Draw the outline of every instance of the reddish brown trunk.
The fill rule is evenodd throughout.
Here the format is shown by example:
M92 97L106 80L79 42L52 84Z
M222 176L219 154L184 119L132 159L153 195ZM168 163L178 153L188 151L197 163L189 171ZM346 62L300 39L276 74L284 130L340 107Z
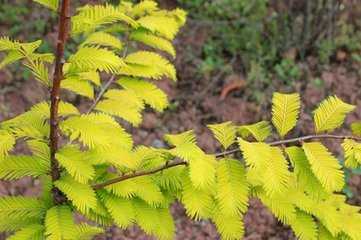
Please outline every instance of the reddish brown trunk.
M59 122L58 109L60 98L60 84L63 77L63 73L62 70L63 66L64 50L66 42L68 37L70 17L69 14L70 4L70 0L63 0L61 5L61 9L59 19L59 28L56 52L55 67L51 92L50 122L50 139L49 144L51 156L51 176L53 182L57 181L60 177L60 173L59 164L55 157L55 155L58 149L59 135ZM61 192L57 188L53 188L53 196L55 204L60 204L64 202L65 198Z

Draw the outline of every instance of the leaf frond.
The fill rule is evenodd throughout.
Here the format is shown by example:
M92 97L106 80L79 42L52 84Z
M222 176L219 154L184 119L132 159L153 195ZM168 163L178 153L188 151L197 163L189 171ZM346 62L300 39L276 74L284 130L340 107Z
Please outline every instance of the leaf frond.
M121 90L111 89L113 90L108 90L106 94L103 95L105 99L99 102L96 107L96 110L98 110L108 114L117 116L131 123L135 126L139 126L142 120L142 116L141 113L144 108L144 105L141 99L138 98L136 94L132 91L126 90Z
M125 66L121 68L119 73L126 74L129 69L130 71L133 66L136 67L132 70L139 70L138 74L133 71L135 77L139 76L150 77L155 79L159 79L163 76L169 77L171 79L175 81L177 79L176 75L176 71L174 65L170 63L167 59L156 53L148 51L138 51L128 55L124 60L129 66ZM147 74L147 70L148 69L148 76L144 76L143 74ZM133 76L132 72L128 72ZM142 70L146 70L146 71L142 72Z
M318 240L318 230L317 225L312 216L302 211L298 210L296 212L296 216L295 218L291 220L290 225L298 238L298 239L303 240Z
M129 24L134 27L137 27L139 24L134 20L130 17L126 15L124 11L121 7L115 6L108 4L104 5L87 5L78 9L78 13L72 18L72 34L76 34L85 33L91 32L102 26L120 21L124 21L124 22Z
M76 225L75 232L76 240L89 240L93 239L94 236L103 232L103 229L95 226L91 226L83 223L81 224Z
M345 103L340 99L336 96L331 96L324 100L314 112L315 129L317 133L325 131L330 131L335 129L342 125L344 121L347 114L355 109L355 106Z
M61 88L69 90L75 93L89 98L92 99L94 98L94 89L92 85L91 85L89 81L81 79L80 77L70 77L63 79L61 82Z
M311 166L313 172L317 178L321 183L325 190L330 192L343 190L344 182L344 174L338 161L328 150L325 146L318 142L311 143L303 143L303 149Z
M235 142L237 129L232 123L233 122L224 122L226 123L208 125L208 127L212 132L214 136L222 145L224 149L226 149Z
M93 71L104 71L108 73L116 73L121 67L125 65L125 64L122 58L118 56L113 52L109 50L103 48L95 47L89 47L85 46L80 48L76 53L69 58L69 64L71 62L70 71L78 71L82 72Z
M160 239L173 239L175 232L175 226L172 215L170 214L170 210L167 208L155 208L150 206L143 202L138 200L139 201L134 201L134 207L136 215L136 221L139 226L147 233L156 236Z
M276 128L281 137L284 137L296 124L301 106L299 94L288 94L274 93L272 101L272 122Z
M157 111L161 112L169 105L167 97L167 95L154 84L140 79L126 77L122 77L116 82L120 85L125 89L128 90L133 91L137 97Z
M257 141L261 142L265 140L271 133L271 127L268 121L262 121L254 124L248 125L239 126L238 131L242 138L246 138L250 136L251 134Z
M95 176L95 171L86 153L79 150L79 148L73 145L69 145L60 149L56 154L56 158L61 166L65 168L70 175L77 181L81 183L86 183L90 180Z
M361 136L361 121L357 121L359 122L355 122L351 124L351 127L352 133L358 136Z
M92 209L96 208L97 204L97 199L94 191L91 186L87 184L83 184L76 181L70 176L69 175L65 175L59 180L54 183L54 185L58 188L66 195L68 199L72 201L73 205L82 213L86 213L91 209Z
M105 114L97 113L92 113L83 115L70 117L64 121L61 122L60 126L64 133L66 133L72 141L78 139L87 146L92 149L96 148L109 149L113 146L118 146L124 149L130 149L132 146L132 140L130 136L125 131L111 116Z
M44 6L53 10L53 11L57 11L59 3L59 0L33 0L36 2Z
M133 40L137 41L154 48L157 49L161 50L169 54L174 58L176 56L176 52L171 42L170 41L143 30L138 30L130 34L130 38Z
M73 239L75 235L75 225L73 219L73 215L69 207L64 205L65 206L55 206L48 210L46 214L45 221L46 235L49 240L69 239Z
M212 220L215 224L222 238L222 239L229 240L233 240L242 239L245 231L242 216L238 215L223 215L221 211L217 211L220 209L215 208L212 216Z
M173 40L178 31L180 26L179 25L177 21L172 17L168 16L161 16L149 15L140 18L136 21L140 24L139 25L147 29L153 33L158 34L170 40Z
M20 230L16 232L7 239L10 240L22 240L26 239L33 240L44 240L44 231L45 229L43 225L37 224L29 224L28 226L24 227Z
M361 144L356 142L356 141L349 139L345 139L342 145L344 151L345 159L345 166L351 168L357 168L360 164L361 166Z
M148 13L154 12L154 11L158 10L158 5L156 1L150 0L145 0L133 6L132 11L132 15L137 16L142 16Z
M92 46L105 47L109 47L113 48L117 50L121 50L123 47L123 45L121 41L116 37L108 33L104 32L95 32L88 36L85 41L80 45L83 46Z
M124 199L119 197L113 196L109 194L101 194L102 202L103 200L104 204L117 225L118 226L122 228L126 228L133 223L133 222L135 218L135 214L134 207L133 208L132 200L128 199Z
M50 168L49 159L44 159L32 156L22 155L9 155L0 161L0 178L4 180L16 180L21 178L27 176L37 177L42 175L47 174Z
M206 218L210 217L212 213L212 209L214 208L214 201L210 192L205 190L195 188L191 181L188 177L183 180L183 190L181 194L181 202L185 205L187 215L192 218L198 220L202 218Z
M216 198L219 204L219 211L223 214L227 216L237 216L241 213L243 213L247 210L248 204L248 199L249 185L246 178L246 173L244 168L241 163L237 160L233 159L222 159L222 161L218 164L217 169L217 189Z
M12 150L15 144L15 137L7 131L5 130L0 130L0 160L7 156L9 151Z
M16 197L11 196L7 196L5 197L1 197L0 200L0 212L2 216L8 216L11 218L40 218L44 215L46 210L44 205L42 202L35 198L23 197L18 196Z
M297 179L297 184L300 188L305 190L308 194L313 195L316 197L323 195L322 187L321 183L316 177L311 168L311 166L302 148L298 147L288 147L285 151L287 154L292 165L294 169L294 173Z

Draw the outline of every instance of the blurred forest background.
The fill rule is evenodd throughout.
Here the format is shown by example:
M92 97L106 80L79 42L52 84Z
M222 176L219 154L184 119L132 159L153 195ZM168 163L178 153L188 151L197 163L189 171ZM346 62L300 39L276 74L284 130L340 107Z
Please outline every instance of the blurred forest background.
M345 101L357 105L357 111L347 119L348 123L361 118L361 0L186 0L158 0L160 5L167 8L181 7L188 11L189 17L186 25L176 40L178 80L176 84L164 80L156 83L169 94L172 105L164 114L157 114L151 111L146 112L143 123L139 129L129 129L133 134L136 143L158 147L166 145L162 140L163 134L180 132L195 128L200 146L208 152L215 152L218 148L205 124L231 120L241 125L270 118L271 95L275 91L291 92L296 91L301 94L304 105L301 126L292 134L297 135L312 133L313 129L311 114L317 103L328 95L336 94ZM0 0L0 34L25 41L40 39L46 40L40 48L44 51L53 51L56 37L56 16L29 0ZM9 68L0 70L0 122L21 113L33 104L47 97L47 92L38 85L23 68L14 65ZM245 216L247 240L270 239L294 239L292 232L272 217L265 207L255 200L251 200L250 212ZM215 229L209 222L193 222L187 219L181 206L176 204L172 210L177 219L177 239L219 239ZM39 182L25 179L13 183L0 182L0 194L15 195L22 193L26 195L35 195L39 190ZM348 185L344 190L351 203L361 205L361 169L348 173ZM126 231L113 228L96 239L153 239L134 227ZM106 3L117 4L118 0L98 1L73 0L74 5L78 6L85 3ZM65 96L81 108L85 103L84 99L69 94ZM75 48L75 42L69 44L68 52ZM340 149L334 149L336 153L340 153ZM7 239L4 234L0 239Z

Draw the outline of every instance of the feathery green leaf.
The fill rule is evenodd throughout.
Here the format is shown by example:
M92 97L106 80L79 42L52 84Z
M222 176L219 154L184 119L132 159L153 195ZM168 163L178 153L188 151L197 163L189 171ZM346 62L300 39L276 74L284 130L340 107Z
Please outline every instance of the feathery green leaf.
M154 48L157 49L164 51L168 53L173 57L175 57L176 53L176 52L171 42L165 39L152 34L146 31L142 30L137 30L130 34L130 39L135 40L142 43Z
M102 233L104 230L95 226L91 226L83 223L81 224L76 225L75 232L75 239L78 240L89 240L93 239L94 235L96 235Z
M312 216L302 211L297 210L296 212L296 216L295 218L291 220L290 224L298 239L303 240L318 240L318 232L317 225Z
M314 112L315 129L317 133L325 131L330 131L335 129L342 125L344 121L347 114L355 109L355 106L345 103L336 96L331 96L323 101L319 106Z
M175 225L171 214L169 208L154 208L141 201L134 201L134 207L136 215L136 222L146 233L157 236L160 239L173 239L175 231Z
M47 240L55 240L70 239L74 239L75 233L75 226L72 213L69 207L67 206L54 206L54 207L48 210L46 214L45 220L45 224Z
M249 125L243 125L238 128L238 132L239 132L242 138L246 138L250 136L251 135L258 141L262 142L263 141L271 134L271 127L268 121L262 121L257 123Z
M169 77L171 79L175 81L176 79L176 71L174 65L170 63L167 59L156 53L148 51L138 51L128 55L124 60L130 67L134 66L142 68L143 67L150 71L150 76L145 76L146 77L150 77L155 79L159 79L163 76ZM128 68L129 67L125 66L120 69L119 73L127 74ZM141 76L146 73L139 70L139 74L135 73L133 75L130 71L128 75ZM141 70L143 69L138 69Z
M153 33L158 34L170 40L173 40L179 28L179 25L175 19L171 17L167 16L156 16L152 15L150 16L146 16L142 17L138 20L137 21L140 25L141 26L149 30Z
M212 155L203 154L190 160L189 165L189 172L190 178L194 186L201 189L207 188L211 186L215 183L216 165L217 163L215 157Z
M123 46L122 42L116 37L108 33L104 32L95 32L88 36L85 41L80 45L83 46L88 46L109 47L113 48L117 50L121 50Z
M123 59L118 56L113 52L109 50L103 48L95 47L82 47L73 55L68 60L71 64L70 71L74 71L74 70L82 72L91 71L104 71L108 73L116 73L121 67L125 65Z
M126 77L122 77L116 82L120 85L125 89L131 91L133 91L138 98L142 100L145 104L149 104L151 107L160 112L162 112L168 105L167 95L155 85L151 83L144 80L133 78Z
M134 16L142 16L148 13L149 13L153 12L158 9L158 5L156 1L150 0L144 0L139 3L133 6L132 11L131 11Z
M55 186L60 189L80 212L85 213L92 209L96 208L97 203L97 199L94 191L90 185L80 183L74 180L71 176L67 175L65 175L59 180L54 183Z
M225 215L220 211L216 208L212 216L212 220L215 224L223 240L233 240L242 239L244 234L244 224L242 220L243 220L241 216L233 215Z
M80 77L68 77L70 78L66 78L61 81L61 87L68 90L73 91L73 92L86 97L93 99L94 97L94 91L93 87L90 83L89 81L81 79Z
M120 117L136 126L140 124L142 120L141 112L144 108L144 105L141 99L138 98L136 94L132 91L126 90L119 90L111 89L113 90L108 90L104 96L105 99L101 101L97 104L96 109L103 112Z
M237 129L236 128L233 124L232 122L224 122L226 123L208 125L208 127L212 132L214 136L222 145L224 149L226 149L235 142L236 134Z
M15 144L15 137L7 131L5 130L1 130L0 128L0 159L2 159L6 156L7 156L9 151L12 150Z
M361 121L357 121L359 122L355 122L351 124L351 127L352 133L358 136L361 136Z
M32 156L22 155L11 155L6 157L0 161L0 178L4 180L16 180L21 178L27 176L37 177L44 174L47 174L50 168L49 159L44 159Z
M16 232L16 233L7 238L9 240L45 240L44 233L44 226L39 224L29 224L29 225Z
M187 176L183 181L183 189L181 197L181 201L185 207L187 215L194 219L198 220L202 218L207 218L211 216L214 205L214 201L210 192L207 190L198 189L194 187L190 179Z
M124 149L130 149L132 145L132 141L129 135L125 131L112 117L105 114L95 113L86 114L79 116L74 116L67 119L61 122L60 126L63 132L67 134L72 141L79 139L80 141L91 149L96 148L109 149L112 147L116 146L120 147ZM108 133L112 133L111 135Z
M132 202L132 200L127 199L123 199L119 197L113 196L109 194L102 194L102 200L107 209L117 225L118 226L122 228L125 228L132 224L135 218L135 214L134 209Z
M272 101L272 122L276 128L281 137L284 137L296 124L298 117L300 109L301 104L300 103L300 98L299 94L288 94L274 93Z
M303 148L310 164L311 164L311 168L317 178L321 183L325 190L330 192L343 190L344 182L344 174L338 161L328 150L325 146L318 142L314 142L312 143L304 143Z
M129 24L134 27L138 27L138 23L131 18L125 14L124 10L119 5L119 7L108 4L104 5L87 5L83 7L78 9L78 13L72 17L72 34L87 33L93 31L100 27L104 25L109 24L115 23L119 21L123 21Z
M345 155L345 166L351 168L356 168L361 165L361 144L356 142L356 141L349 139L345 139L342 145Z
M55 11L57 11L59 3L59 0L33 0L36 2L42 5Z
M90 180L95 176L95 171L89 159L86 152L83 152L78 149L78 147L72 145L68 145L60 149L56 154L56 158L61 166L65 168L70 175L77 181L81 183L86 183Z
M35 198L22 197L18 196L18 197L7 196L5 197L0 197L0 212L2 216L7 216L11 218L40 218L42 217L46 210L44 204L39 200Z
M249 186L246 177L245 169L239 161L234 159L222 159L217 168L217 177L216 198L219 204L219 211L223 214L227 216L237 216L241 213L243 213L247 210L248 204L248 198Z
M308 194L313 195L318 195L322 193L322 186L320 182L316 177L313 172L310 164L302 148L293 146L294 147L289 147L285 150L289 158L294 169L294 172L296 176L297 180L299 186L305 190Z

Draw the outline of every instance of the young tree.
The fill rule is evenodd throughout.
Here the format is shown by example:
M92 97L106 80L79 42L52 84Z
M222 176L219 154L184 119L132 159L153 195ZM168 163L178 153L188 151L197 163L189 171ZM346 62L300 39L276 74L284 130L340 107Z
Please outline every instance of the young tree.
M228 122L208 126L225 151L209 155L197 146L193 131L164 137L172 148L164 149L134 145L131 137L116 119L121 118L136 127L142 120L141 113L147 105L157 111L163 111L168 105L167 96L150 81L166 77L176 81L176 70L166 57L175 57L175 51L171 42L185 21L186 13L179 9L168 11L159 9L155 1L147 0L134 4L123 0L119 5L87 5L79 8L74 16L70 17L71 0L34 0L55 11L59 10L59 29L56 54L36 52L42 41L23 43L4 37L0 38L0 51L7 53L0 65L4 66L19 61L32 72L35 78L50 90L50 99L35 105L28 111L0 124L0 178L4 180L16 180L28 175L42 181L42 192L38 197L8 196L0 198L0 212L4 217L0 221L0 230L14 232L10 240L60 240L90 239L95 235L102 232L102 226L108 226L114 223L123 229L136 223L147 233L162 239L172 239L175 227L169 209L170 205L177 200L183 203L189 216L194 219L212 219L224 239L240 239L244 233L242 217L247 210L249 197L257 197L285 224L290 225L299 239L361 239L361 217L358 207L347 204L341 192L345 183L343 166L319 140L326 139L341 140L345 153L345 167L357 167L361 165L360 122L352 125L354 135L347 136L328 133L342 125L346 115L355 108L334 96L323 101L314 113L316 134L294 138L284 138L295 127L300 111L300 95L275 93L273 98L272 122L282 140L267 141L271 133L271 125L267 121L241 126ZM86 112L81 112L72 104L61 99L61 90L69 90L88 98L93 99L93 103ZM68 37L78 37L82 41L73 54L64 60L64 53ZM32 154L22 155L10 152L18 142L26 144ZM74 213L83 214L89 221L85 223L74 223ZM101 76L110 75L109 79L101 86ZM54 69L53 75L48 71L53 63ZM162 56L151 49L162 51Z

